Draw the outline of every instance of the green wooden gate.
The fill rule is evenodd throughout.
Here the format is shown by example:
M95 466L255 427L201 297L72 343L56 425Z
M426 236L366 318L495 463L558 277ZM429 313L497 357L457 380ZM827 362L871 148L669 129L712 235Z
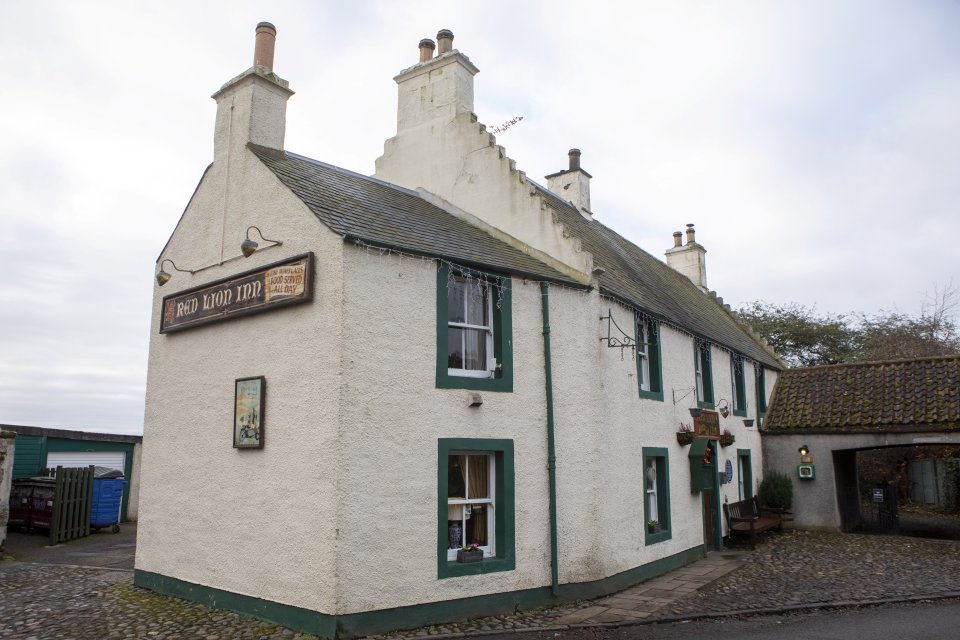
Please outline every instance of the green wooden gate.
M50 530L50 544L57 544L90 535L94 472L94 465L84 468L71 468L57 467L54 474L56 480L53 509Z

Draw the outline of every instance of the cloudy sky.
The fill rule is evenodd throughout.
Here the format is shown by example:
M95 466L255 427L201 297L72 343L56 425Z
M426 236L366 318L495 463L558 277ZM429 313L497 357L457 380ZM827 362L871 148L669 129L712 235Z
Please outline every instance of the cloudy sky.
M476 112L490 128L521 115L523 121L497 138L532 179L566 168L568 148L581 148L597 218L657 256L672 244L671 233L691 221L708 251L708 284L733 305L756 299L814 305L821 311L919 310L926 292L960 278L960 4L951 1L663 2L469 2L199 1L113 2L6 0L2 3L0 138L0 423L133 433L141 432L152 282L157 257L212 155L213 92L252 63L254 25L264 19L278 26L275 70L297 93L288 103L287 149L370 175L385 140L395 133L397 72L417 61L417 41L447 27L455 33L454 45L477 65Z

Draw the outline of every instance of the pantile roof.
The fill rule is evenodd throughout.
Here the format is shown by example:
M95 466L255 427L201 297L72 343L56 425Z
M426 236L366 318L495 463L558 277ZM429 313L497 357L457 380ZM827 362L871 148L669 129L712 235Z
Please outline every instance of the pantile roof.
M960 430L960 356L834 365L789 369L780 374L764 424L765 432L809 432L814 431L847 432Z
M508 272L578 286L582 286L539 260L473 226L421 197L417 192L285 151L278 151L250 144L250 149L325 225L346 238L447 259L468 266ZM587 220L569 203L537 185L553 206L564 225L581 241L583 250L593 253L595 268L603 269L599 282L601 291L668 323L702 337L774 369L781 369L781 364L716 298L700 290L686 277L595 220Z

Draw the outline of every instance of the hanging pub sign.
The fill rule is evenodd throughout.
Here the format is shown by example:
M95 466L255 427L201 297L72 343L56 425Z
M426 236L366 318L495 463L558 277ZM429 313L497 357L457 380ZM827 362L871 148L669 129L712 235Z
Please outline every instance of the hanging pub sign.
M164 297L161 310L160 334L168 333L249 314L272 310L313 300L313 253L308 253L208 284Z
M694 430L697 436L715 438L719 438L720 432L719 413L713 411L703 410L699 416L694 418Z

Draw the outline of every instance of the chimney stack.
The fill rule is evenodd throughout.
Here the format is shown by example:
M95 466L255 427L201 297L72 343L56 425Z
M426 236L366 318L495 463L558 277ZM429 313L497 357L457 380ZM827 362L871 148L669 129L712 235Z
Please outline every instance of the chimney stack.
M667 264L674 269L687 277L703 291L707 291L705 260L706 249L695 242L695 235L694 224L686 224L686 237L687 241L685 245L681 245L683 234L679 231L673 232L674 246L666 251Z
M256 33L254 59L253 65L271 71L273 67L275 42L276 38L276 29L273 24L266 22L260 22L256 28Z
M255 45L253 66L226 83L212 97L217 101L217 112L214 136L214 163L226 159L230 154L240 152L248 142L275 149L282 149L285 131L286 102L293 93L289 88L289 83L276 75L273 71L276 28L270 22L260 22L255 28Z
M573 148L568 151L569 169L546 176L549 190L564 200L570 202L587 220L593 220L593 215L590 208L590 180L592 176L580 167L581 149Z
M452 43L455 35L448 29L441 29L436 35L439 48L438 51L438 56L449 52L453 50Z
M427 62L433 58L433 53L436 47L435 43L430 39L425 39L420 40L419 47L420 56L419 61L420 63Z

